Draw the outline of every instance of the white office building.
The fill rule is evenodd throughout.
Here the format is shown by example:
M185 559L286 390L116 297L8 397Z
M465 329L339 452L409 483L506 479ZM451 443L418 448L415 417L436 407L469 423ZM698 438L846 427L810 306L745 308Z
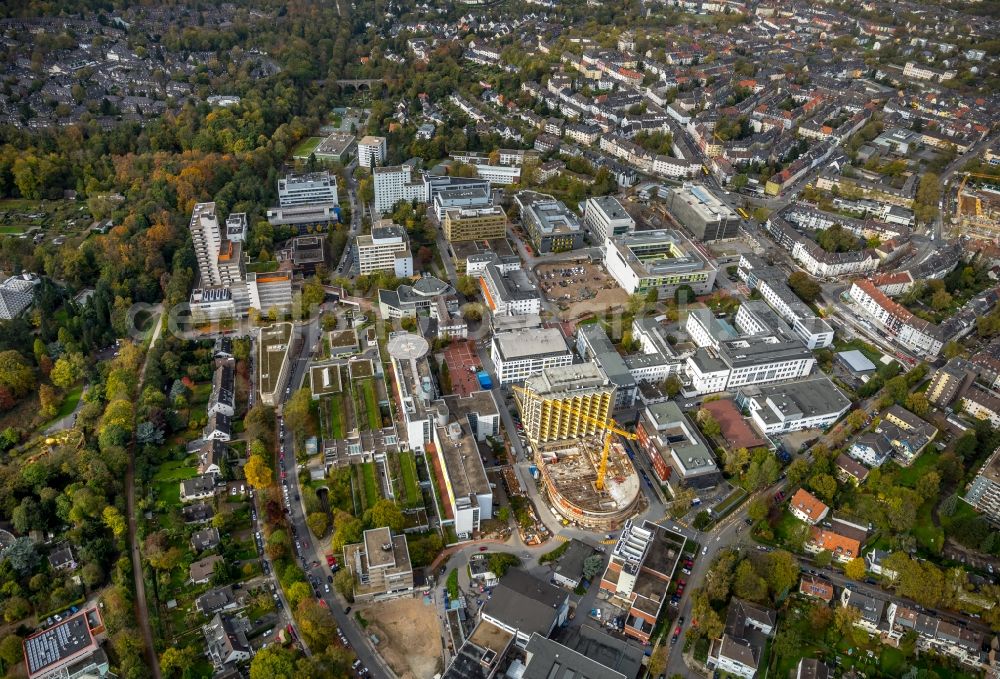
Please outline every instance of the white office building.
M375 210L380 214L389 213L399 201L417 201L426 202L428 198L428 184L420 177L413 178L413 169L407 165L402 166L376 167L373 172L373 179Z
M387 149L386 138L382 137L366 135L358 143L358 166L372 168L384 165L386 158L386 151Z
M741 257L737 274L752 289L756 289L762 297L780 317L790 324L793 330L803 341L809 349L825 348L834 342L834 330L826 321L816 316L808 305L803 302L784 282L785 274L778 268L767 265L758 257L752 254L746 254Z
M413 261L405 228L388 220L382 220L374 226L370 235L359 235L356 239L357 256L360 275L365 275L378 271L392 271L396 277L409 277L413 275Z
M806 379L769 385L744 387L738 391L735 400L736 404L749 412L751 421L757 430L766 435L779 435L788 432L814 428L825 429L835 422L850 409L851 402L825 375L817 375Z
M504 271L495 263L488 263L480 279L485 299L493 315L524 315L539 314L541 310L541 297L537 288L530 280L525 271L518 269Z
M529 377L539 374L546 368L571 365L573 361L573 356L561 332L556 328L526 328L494 334L491 344L491 358L496 370L498 380L500 384L520 382Z
M635 231L635 222L617 199L612 196L603 196L586 199L583 216L584 225L590 230L596 243L602 245L611 237L629 234Z
M330 173L325 171L302 174L290 174L278 181L279 206L283 208L305 205L339 204L336 177L331 177Z

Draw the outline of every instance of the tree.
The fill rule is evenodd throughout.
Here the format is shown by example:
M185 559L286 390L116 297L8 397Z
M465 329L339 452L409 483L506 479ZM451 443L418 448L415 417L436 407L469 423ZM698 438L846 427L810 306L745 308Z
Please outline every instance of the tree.
M83 356L78 353L67 353L59 357L56 361L50 374L50 378L53 384L63 389L68 389L80 380L84 374L85 365Z
M160 655L160 665L161 671L164 676L169 678L185 676L192 666L197 660L200 654L196 647L191 646L181 648L169 647Z
M800 484L809 474L811 470L809 464L805 459L800 457L795 459L785 470L789 486L794 486Z
M750 560L742 560L737 567L732 587L735 596L757 602L762 602L767 597L768 591L768 587L766 581L756 573Z
M7 388L16 399L25 395L35 388L36 381L34 371L23 356L16 350L0 351L0 386Z
M829 566L832 560L832 555L830 551L826 550L820 550L814 557L814 561L817 566L821 568L825 568Z
M672 399L681 391L683 384L679 378L675 375L672 374L664 380L663 387L664 392L668 397Z
M792 588L798 581L800 573L799 565L795 558L790 552L783 550L777 550L768 554L766 558L767 569L764 575L771 589L772 593L776 596Z
M815 491L818 496L828 504L832 501L837 491L837 483L835 478L828 474L819 474L812 477L809 481L810 488Z
M700 590L695 595L693 599L692 610L692 619L698 621L698 625L695 629L702 637L710 639L715 639L720 637L724 628L723 624L715 610L711 607L708 596Z
M744 447L740 447L727 452L725 456L725 471L729 474L735 476L740 476L751 461L751 457L748 449Z
M925 474L918 479L915 489L919 496L927 500L937 497L939 492L940 482L940 474L936 471L932 471Z
M756 497L750 504L748 510L748 516L755 522L765 519L768 515L770 510L768 498L764 497Z
M845 575L852 580L861 580L865 577L866 570L864 558L856 557L846 563L844 567Z
M788 285L798 297L807 303L813 303L819 298L822 292L820 285L804 272L796 271L789 276Z
M710 438L715 438L721 434L721 427L709 410L704 407L697 412L696 418L700 426L703 433Z
M265 488L271 485L273 481L273 472L271 467L262 455L252 454L243 468L248 483L253 487L258 488Z
M295 433L299 437L303 436L306 432L310 422L312 401L310 390L304 387L295 391L288 400L283 409L284 420L289 429Z
M353 594L354 580L352 572L347 568L343 568L334 575L334 585L337 591L348 601L353 601Z
M116 538L120 539L125 533L127 529L127 522L116 507L109 505L103 509L102 516L104 522L112 532Z
M864 410L856 409L849 414L845 420L846 424L852 431L856 431L862 428L868 420L868 415Z
M310 597L301 601L296 608L296 620L299 626L299 632L303 640L310 648L323 649L330 644L330 640L335 637L337 627L332 614L329 608L321 604L314 598Z
M680 306L695 302L696 297L695 292L691 286L685 284L677 287L675 291L674 298L677 305Z
M9 563L11 567L23 577L32 572L39 562L39 557L35 549L34 543L27 537L21 537L14 540L8 548L4 550L2 555Z
M346 512L337 509L334 516L334 532L331 538L331 551L337 553L342 551L344 545L360 542L364 524L361 520Z
M482 320L484 311L483 305L478 303L468 303L463 305L461 311L462 318L467 321L473 322Z
M479 290L479 285L476 279L468 275L464 275L458 278L456 286L457 291L469 298L475 297Z
M306 519L307 525L312 533L317 537L322 537L326 533L328 526L328 518L326 513L322 512L313 512L308 515Z
M378 501L364 513L364 523L369 528L389 527L391 531L396 532L402 531L405 525L405 518L401 510L396 503L391 500L383 498Z
M923 417L927 415L930 410L930 405L924 392L912 392L905 398L905 407L918 416Z
M279 645L271 645L257 652L250 665L250 679L295 679L296 675L294 663L294 656L292 652Z
M320 280L314 276L304 283L302 290L302 294L301 299L303 311L310 314L313 307L319 307L323 302L325 298L325 290Z
M0 642L0 671L6 672L22 661L23 657L22 645L23 641L21 637L12 633L4 637Z
M14 623L28 616L31 611L31 606L28 600L20 596L10 596L7 600L3 607L4 613L4 620L9 623Z
M287 591L287 599L290 605L293 609L297 607L300 602L313 596L312 590L310 586L307 582L300 581L291 584Z

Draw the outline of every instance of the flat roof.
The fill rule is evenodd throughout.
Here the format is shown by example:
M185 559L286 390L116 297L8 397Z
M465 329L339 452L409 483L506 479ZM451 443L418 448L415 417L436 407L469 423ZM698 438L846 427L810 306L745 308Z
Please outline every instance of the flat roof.
M850 407L851 402L825 375L817 375L806 379L769 385L761 385L744 388L743 392L746 396L754 398L763 407L755 412L767 424L776 424L787 419L800 419L813 416L841 412Z
M565 339L561 331L556 328L526 328L494 335L494 342L504 360L513 360L529 358L539 358L551 355L564 354L569 352Z
M671 228L646 231L638 231L634 233L610 238L608 244L608 252L614 249L627 265L640 277L666 276L701 270L715 270L715 266L687 239Z
M395 560L393 552L391 530L387 527L365 530L363 537L369 568L380 568L394 566Z
M259 355L258 367L259 375L259 389L262 394L272 394L278 387L278 380L281 373L282 363L287 359L292 331L292 324L286 322L272 325L261 329L258 337Z
M78 613L56 625L25 639L23 643L24 655L28 673L32 677L72 660L97 647L88 615L97 615L95 608Z
M467 418L459 417L447 425L438 426L439 451L444 461L445 469L455 500L476 495L487 495L493 493L485 470L476 440L473 435Z
M598 364L593 362L545 368L538 376L526 378L524 388L532 391L542 397L557 398L569 398L584 390L588 391L611 386L608 377Z
M872 362L859 350L855 349L836 353L838 357L847 364L850 369L855 372L865 372L874 371L876 368L875 364Z

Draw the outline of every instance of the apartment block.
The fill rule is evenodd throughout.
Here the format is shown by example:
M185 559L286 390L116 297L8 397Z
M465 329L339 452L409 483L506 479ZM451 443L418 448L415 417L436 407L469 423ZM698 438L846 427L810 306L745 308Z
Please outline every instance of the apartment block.
M650 404L642 411L636 429L638 447L647 455L658 481L677 487L707 488L717 485L721 478L714 456L695 426L673 400Z
M916 316L890 298L868 280L856 280L848 291L850 296L867 317L873 320L889 335L903 347L920 354L932 357L937 356L942 348L945 340L938 326Z
M279 402L288 377L290 366L289 358L293 328L292 324L286 322L269 326L261 329L258 336L258 358L257 362L258 376L257 384L262 402L266 405L274 406Z
M526 434L530 440L536 443L586 437L601 433L600 423L609 421L615 400L615 386L595 362L546 368L537 376L527 378L524 383L525 392L514 392Z
M392 211L396 204L402 201L408 202L412 201L427 202L427 186L422 178L418 177L414 178L412 168L408 165L401 166L376 167L373 172L374 203L376 212L381 215Z
M994 524L1000 524L1000 447L986 460L968 487L964 499Z
M354 600L359 602L383 600L412 594L414 584L413 572L405 536L399 535L393 536L388 526L364 531L361 543L344 545L344 564L354 577Z
M241 241L233 241L228 238L225 230L221 227L217 216L215 202L195 204L190 222L190 228L202 287L216 287L232 285L241 282L243 269Z
M358 141L358 163L359 167L375 168L384 165L386 158L387 147L386 138L377 136L365 135L362 139Z
M624 635L645 644L649 642L651 634L667 597L667 588L682 554L686 540L684 536L647 520L640 526L629 519L625 524L611 553L610 559L600 582L599 599L609 600L625 610Z
M779 268L767 265L758 256L751 254L741 256L737 275L752 289L756 289L776 313L791 326L796 335L800 337L809 349L825 348L833 343L834 329L824 320L817 317L810 307L801 300L784 282L785 274Z
M370 235L359 235L356 239L359 273L365 275L379 271L390 271L397 277L408 277L413 275L413 261L408 238L405 228L388 220L382 220L373 227Z

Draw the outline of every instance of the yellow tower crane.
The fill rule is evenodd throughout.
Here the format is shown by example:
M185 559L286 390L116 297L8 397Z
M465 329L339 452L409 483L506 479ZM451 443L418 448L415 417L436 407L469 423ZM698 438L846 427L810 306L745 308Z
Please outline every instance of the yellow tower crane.
M612 437L616 434L628 440L634 440L638 438L636 434L621 429L613 418L603 419L597 418L583 412L578 408L564 403L555 399L545 399L532 390L515 385L513 389L527 398L535 398L561 410L572 414L584 421L594 425L604 432L603 450L597 476L596 487L598 491L603 490L605 480Z

